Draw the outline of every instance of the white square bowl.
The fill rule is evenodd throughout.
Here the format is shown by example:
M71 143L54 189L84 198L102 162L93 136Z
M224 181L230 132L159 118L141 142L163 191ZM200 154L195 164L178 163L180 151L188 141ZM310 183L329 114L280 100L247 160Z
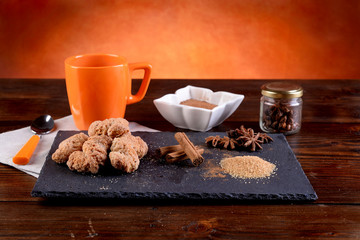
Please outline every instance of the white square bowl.
M219 125L235 112L235 111L244 99L244 95L230 93L222 91L216 92L206 88L196 87L189 85L176 91L175 94L167 94L160 98L154 100L154 104L160 113L164 118L175 126L181 128L204 132L209 130L214 127ZM202 108L189 106L180 104L182 102L189 99L194 99L208 102L218 106L211 110Z

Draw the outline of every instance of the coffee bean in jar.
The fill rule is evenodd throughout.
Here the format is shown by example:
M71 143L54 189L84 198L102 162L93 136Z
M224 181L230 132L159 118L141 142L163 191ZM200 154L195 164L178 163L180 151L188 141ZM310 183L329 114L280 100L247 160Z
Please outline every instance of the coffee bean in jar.
M262 95L260 102L260 127L264 132L273 133L284 133L285 135L289 135L297 133L301 129L302 107L302 100L303 90L301 86L285 81L279 82L272 82L265 84L261 87L261 91Z

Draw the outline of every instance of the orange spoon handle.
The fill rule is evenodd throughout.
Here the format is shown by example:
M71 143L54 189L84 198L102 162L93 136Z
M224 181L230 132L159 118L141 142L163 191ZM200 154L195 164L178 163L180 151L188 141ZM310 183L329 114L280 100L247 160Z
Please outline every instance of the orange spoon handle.
M28 141L13 158L13 162L16 164L22 165L26 165L29 161L40 139L40 136L36 135L33 135Z

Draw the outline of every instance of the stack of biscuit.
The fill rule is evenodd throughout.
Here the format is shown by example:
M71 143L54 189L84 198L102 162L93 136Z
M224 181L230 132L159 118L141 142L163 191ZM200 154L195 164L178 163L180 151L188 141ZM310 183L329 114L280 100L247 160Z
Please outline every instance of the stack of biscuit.
M81 172L90 172L94 174L98 173L100 166L105 165L108 158L113 167L130 174L138 169L141 159L147 154L148 148L147 144L139 137L132 135L129 129L129 125L128 121L122 118L112 118L101 121L96 121L91 124L88 131L89 136L83 133L76 134L60 143L58 149L53 153L52 158L56 163L66 163L69 169Z

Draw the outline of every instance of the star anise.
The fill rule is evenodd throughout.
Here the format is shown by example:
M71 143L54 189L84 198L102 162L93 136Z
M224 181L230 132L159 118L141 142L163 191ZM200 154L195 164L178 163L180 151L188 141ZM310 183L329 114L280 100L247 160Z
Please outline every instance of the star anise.
M206 138L205 139L205 143L209 145L209 146L216 147L218 146L220 140L221 140L220 136L216 135L218 136L210 136Z
M273 140L268 134L264 133L260 133L259 140L261 140L262 143L267 143L271 141L273 141Z
M235 139L241 136L241 132L240 129L236 128L237 129L227 131L227 134L229 138L233 138Z
M224 137L220 139L219 143L219 147L220 146L225 149L229 149L231 150L235 149L235 148L240 146L240 145L235 139L224 136Z
M299 127L299 125L296 121L295 122L296 118L294 111L285 104L279 103L278 104L274 104L267 108L264 113L263 118L263 126L266 128L271 129L276 132L282 132L291 131Z
M240 128L241 133L244 135L249 134L252 129L250 128L245 128L244 125L241 125Z
M249 151L255 151L262 148L261 144L270 142L274 140L270 136L265 133L254 133L254 130L251 128L245 128L242 124L239 128L234 129L236 130L231 130L227 131L227 135L222 138L218 136L210 136L205 139L205 141L209 146L226 149L233 150L242 146L251 150Z
M250 131L245 135L238 138L238 140L242 140L244 144L242 145L245 147L251 147L250 150L252 151L256 151L256 148L262 149L260 143L263 143L261 139L259 139L260 135L260 133L255 134L253 130L254 129L250 129Z
M239 132L239 137L236 138L236 140L243 143L244 145L244 139L245 137L249 137L250 136L250 132L252 129L250 128L246 129L242 124L239 130L238 128Z
M242 124L240 127L241 128L236 128L235 130L231 130L227 131L227 134L229 138L239 139L238 138L240 137L248 134L251 128L246 129Z

